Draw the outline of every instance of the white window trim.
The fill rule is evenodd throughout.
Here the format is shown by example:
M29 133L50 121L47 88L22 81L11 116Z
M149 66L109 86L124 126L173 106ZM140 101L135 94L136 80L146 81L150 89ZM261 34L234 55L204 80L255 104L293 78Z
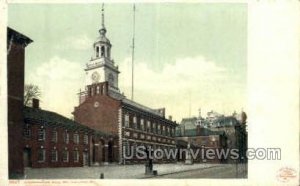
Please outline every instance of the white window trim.
M69 144L69 135L68 131L64 131L64 137L63 135L64 139L64 142L65 144Z
M46 132L45 128L39 128L38 131L38 141L45 141L46 137ZM40 132L43 131L43 138L40 138Z
M67 150L63 150L63 158L63 162L69 162L69 151ZM64 155L66 155L64 153L67 152L67 159L65 161L64 157L65 159Z
M130 126L129 123L129 115L127 114L125 114L124 125L125 127L129 127Z
M74 162L78 163L80 158L79 150L74 150L73 153L73 158ZM75 152L77 152L76 155L77 155L75 160Z
M58 139L57 138L58 133L57 130L53 130L52 133L51 141L53 142L57 142ZM54 136L54 132L55 134L55 139Z
M84 134L84 135L83 139L84 137L83 141L85 142L83 142L86 146L89 142L89 138L88 134Z
M58 153L57 149L52 149L51 152L51 162L57 162L58 160ZM56 155L55 156L55 160L53 160L53 154L54 150Z
M73 140L75 144L79 144L80 141L80 137L78 133L74 133L73 136Z

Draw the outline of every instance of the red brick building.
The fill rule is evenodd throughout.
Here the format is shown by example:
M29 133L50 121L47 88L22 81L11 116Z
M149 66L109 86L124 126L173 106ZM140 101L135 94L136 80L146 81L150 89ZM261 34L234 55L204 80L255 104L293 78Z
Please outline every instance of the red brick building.
M197 125L196 129L189 129L181 130L179 127L176 132L176 140L182 140L193 146L194 149L198 149L197 148L205 150L210 149L216 150L217 149L226 149L227 147L226 143L227 137L226 137L224 132L222 131L212 131L206 128L201 127ZM196 162L204 162L221 163L225 162L225 159L219 159L216 157L213 159L206 159L199 156L198 157L198 158L193 160Z
M23 160L23 145L22 136L22 132L24 120L23 115L23 106L24 84L24 77L25 55L25 47L33 41L26 36L10 28L7 28L7 80L8 88L7 86L8 102L8 153L9 175L10 178L15 178L23 175L24 171Z
M121 93L118 87L118 75L120 72L111 57L111 44L109 40L106 36L106 30L103 20L102 27L99 31L100 35L93 44L94 51L91 59L86 65L86 86L85 91L80 92L79 97L79 106L75 107L73 114L75 121L83 124L98 131L112 134L114 136L108 141L102 141L97 138L93 139L94 156L95 164L112 162L127 163L131 163L139 160L135 159L126 161L123 159L124 151L132 146L150 146L153 148L175 148L175 128L177 124L170 120L165 118L165 109L152 109L128 99ZM98 158L99 154L104 154L106 158ZM103 19L104 17L102 12Z
M56 113L40 109L39 107L38 100L34 99L33 102L33 107L24 107L24 121L23 134L24 144L23 149L24 159L24 166L36 168L45 167L75 167L87 165L90 165L90 145L92 137L90 137L94 134L93 130Z

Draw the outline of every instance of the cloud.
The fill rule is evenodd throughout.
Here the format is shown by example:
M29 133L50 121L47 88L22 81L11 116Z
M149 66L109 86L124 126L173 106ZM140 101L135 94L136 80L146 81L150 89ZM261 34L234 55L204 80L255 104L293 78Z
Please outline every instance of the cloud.
M83 70L82 69L81 66L77 63L68 61L68 60L55 56L49 60L49 62L41 64L37 69L36 71L36 75L39 77L43 77L47 79L58 80L64 80L68 81L69 80L73 80L78 79L78 72Z
M199 56L201 57L179 59L173 64L168 64L164 66L161 72L156 72L149 68L146 62L138 63L135 68L135 74L136 78L135 80L137 89L142 88L149 91L154 90L157 92L163 93L167 91L177 91L180 89L195 89L195 83L205 82L220 79L224 77L222 73L226 70L217 66L212 62L206 61L203 57ZM130 59L128 58L120 65L121 75L125 79L129 79L125 77L131 77L131 71L127 69L130 64ZM128 87L131 86L130 81L125 81L123 84L124 87ZM125 72L121 69L126 69Z
M219 66L215 63L211 61L207 61L204 57L200 56L193 58L186 58L178 59L172 64L165 64L160 71L156 71L150 68L147 62L140 62L135 64L135 101L152 108L166 107L167 111L167 115L173 115L174 119L179 122L184 117L188 117L191 109L191 115L197 115L200 106L204 114L212 109L222 113L230 114L235 110L239 111L246 103L244 85L241 85L239 81L234 78L234 74L230 74L230 71ZM84 72L80 62L69 61L58 56L52 58L47 62L40 64L31 74L27 76L26 82L38 85L42 91L41 108L57 112L71 118L71 113L78 104L78 99L77 94L80 88L84 88ZM131 96L131 59L127 58L119 64L120 75L119 80L119 88L129 99Z
M174 63L163 66L160 72L155 71L149 67L147 62L140 62L135 65L135 100L154 108L163 107L167 107L167 112L179 121L183 117L188 117L190 108L191 106L191 114L196 115L200 106L204 112L213 109L222 113L230 114L235 110L237 110L244 106L245 93L238 80L234 79L234 74L230 74L230 71L222 67L218 66L213 62L207 60L201 56L193 58L187 58L177 59ZM120 65L120 88L129 99L131 96L131 65L130 58L126 58Z
M35 69L33 69L31 73L26 80L26 83L32 83L39 86L42 92L41 103L42 109L50 110L59 113L68 117L71 117L71 113L74 106L78 105L78 98L76 94L79 90L80 87L83 87L83 80L84 76L83 69L80 64L76 62L72 62L57 56L55 56L47 62L41 64Z

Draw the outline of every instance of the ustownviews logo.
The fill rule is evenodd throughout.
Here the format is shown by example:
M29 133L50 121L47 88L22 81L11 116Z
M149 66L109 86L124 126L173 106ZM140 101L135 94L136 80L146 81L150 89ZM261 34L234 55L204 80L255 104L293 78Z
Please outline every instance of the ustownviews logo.
M233 148L210 148L203 146L199 148L190 148L184 149L172 148L166 149L157 148L155 149L150 147L140 146L135 147L133 146L129 147L123 146L123 159L148 159L146 158L154 159L171 159L169 160L176 159L185 159L188 157L195 160L197 159L208 160L218 159L219 160L229 160L227 159L235 160L242 159L240 160L246 159L250 159L250 160L254 159L263 160L265 159L270 160L281 160L281 148L249 148L243 152L239 149Z

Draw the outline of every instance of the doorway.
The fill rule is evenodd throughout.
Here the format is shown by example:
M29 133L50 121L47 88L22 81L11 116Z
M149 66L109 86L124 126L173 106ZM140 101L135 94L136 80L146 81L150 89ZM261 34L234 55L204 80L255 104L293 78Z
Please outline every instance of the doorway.
M83 153L83 166L87 166L89 165L88 161L89 163L88 158L88 154L85 150Z
M24 167L32 167L31 156L31 148L25 148L23 152L23 157Z

